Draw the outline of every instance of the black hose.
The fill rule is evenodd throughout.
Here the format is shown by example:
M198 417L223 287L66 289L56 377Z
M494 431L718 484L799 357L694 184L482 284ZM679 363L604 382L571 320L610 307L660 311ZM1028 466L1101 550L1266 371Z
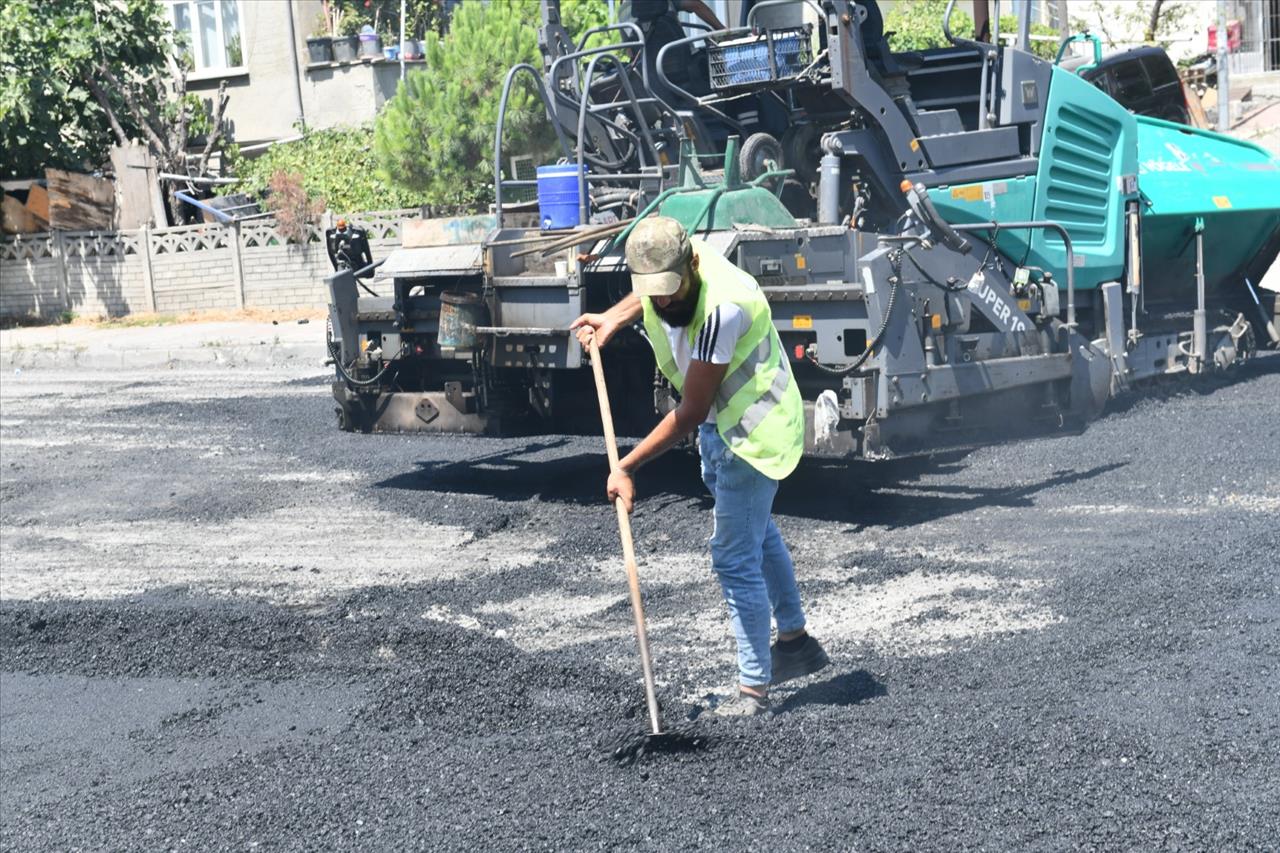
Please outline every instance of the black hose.
M390 370L392 362L388 361L374 376L366 380L357 379L351 376L347 368L342 365L340 357L340 347L336 342L330 341L328 345L331 357L337 371L341 378L349 384L358 387L368 387L378 384L382 377Z
M890 292L881 326L863 352L850 366L843 368L833 368L822 364L812 357L808 359L813 365L822 371L830 374L843 376L851 374L860 368L872 355L881 342L888 328L896 301L901 276L900 272L893 279Z

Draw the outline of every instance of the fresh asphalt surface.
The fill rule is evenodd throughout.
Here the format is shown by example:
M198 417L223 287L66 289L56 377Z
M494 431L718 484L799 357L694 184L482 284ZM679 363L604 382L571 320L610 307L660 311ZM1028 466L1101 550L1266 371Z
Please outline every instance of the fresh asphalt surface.
M606 465L600 440L586 437L504 440L339 434L323 377L313 371L26 372L0 380L3 526L0 615L0 847L15 849L643 849L1275 849L1280 819L1280 355L1257 359L1237 382L1131 397L1084 432L888 464L804 468L783 485L775 510L795 554L813 631L827 643L836 665L812 680L777 692L771 719L694 721L712 742L707 750L618 766L606 757L609 739L640 724L641 693L612 513L601 497ZM732 649L704 545L711 521L692 457L675 454L642 473L635 525L664 711L671 722L698 715L732 681Z

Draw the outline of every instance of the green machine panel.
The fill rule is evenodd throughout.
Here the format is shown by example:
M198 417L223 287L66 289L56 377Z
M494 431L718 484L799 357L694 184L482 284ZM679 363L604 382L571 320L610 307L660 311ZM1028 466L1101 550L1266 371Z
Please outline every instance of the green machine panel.
M1149 296L1166 300L1191 299L1195 294L1195 227L1197 219L1203 221L1206 281L1210 288L1231 284L1243 275L1253 275L1256 282L1274 259L1276 235L1280 228L1280 159L1253 143L1149 117L1137 117L1140 184L1143 200L1142 236L1143 254L1143 279Z
M929 191L930 198L945 218L955 224L989 221L1015 221L1032 219L1035 205L1036 179L1033 175L1027 177L1003 179L979 183L940 187ZM1029 251L1029 233L1024 230L1000 230L996 236L997 247L1016 262L1028 257L1027 263L1044 266L1031 258ZM1048 268L1057 274L1057 266Z
M1044 133L1036 175L966 185L938 187L929 192L936 206L954 222L1048 219L1061 223L1071 236L1076 261L1075 280L1077 288L1093 288L1106 281L1120 280L1125 266L1124 215L1126 201L1134 198L1138 165L1136 119L1109 96L1073 74L1054 67L1048 95ZM997 247L1012 259L1052 271L1061 285L1065 283L1066 256L1062 240L1052 231L1002 231L997 237Z

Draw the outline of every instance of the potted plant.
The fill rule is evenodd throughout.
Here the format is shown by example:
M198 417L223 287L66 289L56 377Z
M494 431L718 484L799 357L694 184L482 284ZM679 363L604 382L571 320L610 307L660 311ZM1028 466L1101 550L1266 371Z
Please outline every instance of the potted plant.
M400 47L398 35L398 31L389 23L385 21L381 23L380 36L383 47L382 52L385 59L393 61L397 61L400 56Z
M351 62L356 61L359 48L358 33L359 21L354 15L347 14L341 9L335 10L333 49L334 60L338 62Z
M308 59L310 64L329 62L333 61L332 37L329 28L330 24L327 16L323 12L318 15L312 30L312 35L307 38Z
M375 59L382 57L382 41L372 26L366 25L361 28L359 35L359 57Z

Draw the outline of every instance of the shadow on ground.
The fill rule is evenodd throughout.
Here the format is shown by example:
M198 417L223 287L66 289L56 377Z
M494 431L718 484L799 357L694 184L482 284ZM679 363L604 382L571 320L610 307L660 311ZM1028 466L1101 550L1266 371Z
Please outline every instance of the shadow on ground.
M805 463L782 484L774 505L775 512L786 515L854 524L856 530L872 525L896 528L939 519L981 507L1031 507L1038 492L1104 475L1127 463L1113 463L1085 469L1063 469L1034 482L1002 487L939 483L935 479L964 472L965 450L883 462ZM538 500L582 506L603 502L607 464L602 454L583 453L548 459L540 455L566 446L569 439L559 438L460 460L417 462L415 470L397 474L376 484L378 488L478 495L504 501ZM637 478L639 499L667 503L696 499L709 508L711 500L700 478L697 455L690 451L672 451L644 468Z
M887 687L866 670L855 670L804 686L774 706L774 713L779 714L794 711L807 706L820 705L838 707L857 705L872 699L889 695Z
M394 475L375 484L378 488L480 495L506 501L521 501L533 499L579 505L603 503L608 464L603 453L581 453L545 459L545 453L565 448L571 443L568 437L557 437L546 440L533 440L518 447L507 447L497 452L455 460L416 461L414 470ZM705 490L699 478L696 456L675 450L648 465L637 479L640 491L653 498L655 485L661 484L661 493L690 499L705 496Z
M1008 486L988 486L941 483L934 480L937 476L962 472L966 466L937 460L912 461L913 470L895 471L896 463L862 463L841 468L830 467L799 472L784 483L775 502L775 511L788 515L853 524L852 533L872 525L894 529L945 518L979 508L1028 508L1034 506L1036 494L1058 487L1095 478L1126 466L1128 462L1116 462L1083 469L1061 469L1040 480ZM923 474L932 475L930 482L919 482Z

